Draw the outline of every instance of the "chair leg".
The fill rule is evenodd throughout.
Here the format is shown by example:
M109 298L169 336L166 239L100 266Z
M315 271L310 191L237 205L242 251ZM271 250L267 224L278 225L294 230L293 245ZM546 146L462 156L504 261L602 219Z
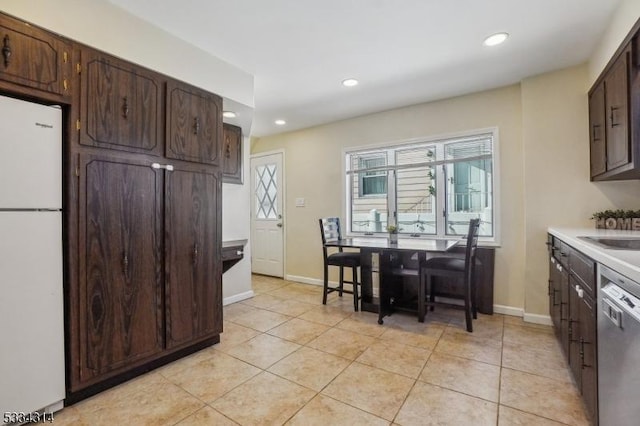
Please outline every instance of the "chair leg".
M328 289L328 266L325 262L324 267L324 272L323 291L323 305L326 305L327 301Z
M471 303L472 309L473 319L477 319L477 277L476 268L475 264L472 265L471 280Z
M359 298L358 291L358 280L357 267L353 267L352 270L353 291L354 301L354 309L356 312L359 310L358 303Z
M426 291L427 291L429 295L430 305L430 310L434 312L435 295L432 276L429 274L427 275L426 286Z
M425 275L421 270L419 274L418 301L418 322L424 322L425 314L425 307L426 295L425 288L426 284L425 279Z
M339 282L339 297L342 297L343 295L344 277L344 269L341 265L340 267Z
M468 332L473 332L472 320L471 303L470 281L468 278L465 282L465 292L464 290L465 297L464 302L465 312L466 328Z

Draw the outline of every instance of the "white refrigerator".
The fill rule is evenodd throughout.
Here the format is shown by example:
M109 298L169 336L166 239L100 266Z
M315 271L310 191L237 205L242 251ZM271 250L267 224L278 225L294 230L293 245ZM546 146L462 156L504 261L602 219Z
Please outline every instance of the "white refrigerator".
M50 412L60 409L65 395L62 247L62 109L0 96L0 413L27 413L43 410Z

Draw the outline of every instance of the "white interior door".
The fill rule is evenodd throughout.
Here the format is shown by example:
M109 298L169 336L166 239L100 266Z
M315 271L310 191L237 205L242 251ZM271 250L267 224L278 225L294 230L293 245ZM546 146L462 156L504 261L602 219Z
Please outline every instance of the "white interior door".
M251 157L251 184L252 198L251 207L252 245L251 256L252 272L271 276L284 277L284 267L283 263L284 253L284 230L285 224L283 210L283 153L278 153Z

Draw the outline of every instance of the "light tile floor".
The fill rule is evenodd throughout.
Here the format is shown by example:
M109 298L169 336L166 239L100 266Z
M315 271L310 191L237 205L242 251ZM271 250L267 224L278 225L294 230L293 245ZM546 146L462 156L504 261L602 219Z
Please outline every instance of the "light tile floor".
M377 325L377 314L353 312L351 296L331 294L327 307L321 304L321 288L255 275L252 281L255 298L224 307L224 331L219 344L182 359L67 408L55 415L56 425L263 425L531 425L588 425L582 404L551 328L524 323L520 318L497 315L481 315L474 323L474 334L465 332L463 311L440 309L428 313L425 324L420 324L412 314L398 313L386 318L384 325Z

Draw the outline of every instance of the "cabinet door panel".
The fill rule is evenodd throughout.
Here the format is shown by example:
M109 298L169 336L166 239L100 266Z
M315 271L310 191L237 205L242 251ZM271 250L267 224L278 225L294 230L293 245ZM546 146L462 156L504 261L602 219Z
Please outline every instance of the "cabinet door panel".
M81 130L80 143L84 145L95 146L133 152L160 154L162 112L161 103L161 83L156 75L141 68L102 54L86 52L84 55L81 115Z
M217 174L181 168L167 173L165 191L165 222L166 236L165 243L166 265L165 276L166 286L167 346L172 347L207 336L218 334L222 331L221 265L220 184Z
M178 82L169 82L167 88L167 137L166 156L170 158L215 165L220 165L220 142L222 138L222 117L221 112L222 102L220 97Z
M51 34L32 26L24 24L5 16L0 16L0 68L0 79L24 86L62 95L70 95L70 86L72 71L71 55L72 51L70 44Z
M240 127L231 125L225 123L223 126L223 182L228 183L233 183L242 184L242 130Z
M606 133L605 106L605 95L604 84L599 84L591 94L589 100L590 139L590 168L591 178L605 172L607 167L606 150Z
M606 122L607 170L611 170L629 163L631 159L630 156L630 149L628 113L628 80L629 76L628 65L630 51L628 48L617 60L612 67L605 78L606 102L605 116Z
M592 419L597 419L597 351L596 332L597 328L595 304L591 298L585 295L580 304L580 325L581 347L583 354L581 377L581 387L584 403Z
M562 300L561 288L562 275L558 269L558 265L557 261L554 257L550 256L549 271L549 299L550 307L549 305L551 319L554 325L554 329L558 334L561 328Z
M582 360L580 334L581 332L581 300L578 295L578 291L575 287L577 284L573 277L570 277L569 282L570 286L569 291L569 335L569 354L568 352L569 365L571 369L578 388L581 388L581 380Z
M94 157L85 162L81 182L80 200L81 222L80 238L82 279L80 297L82 353L81 366L81 375L86 379L118 368L161 351L163 347L162 331L162 295L159 240L161 229L158 173L147 165Z

